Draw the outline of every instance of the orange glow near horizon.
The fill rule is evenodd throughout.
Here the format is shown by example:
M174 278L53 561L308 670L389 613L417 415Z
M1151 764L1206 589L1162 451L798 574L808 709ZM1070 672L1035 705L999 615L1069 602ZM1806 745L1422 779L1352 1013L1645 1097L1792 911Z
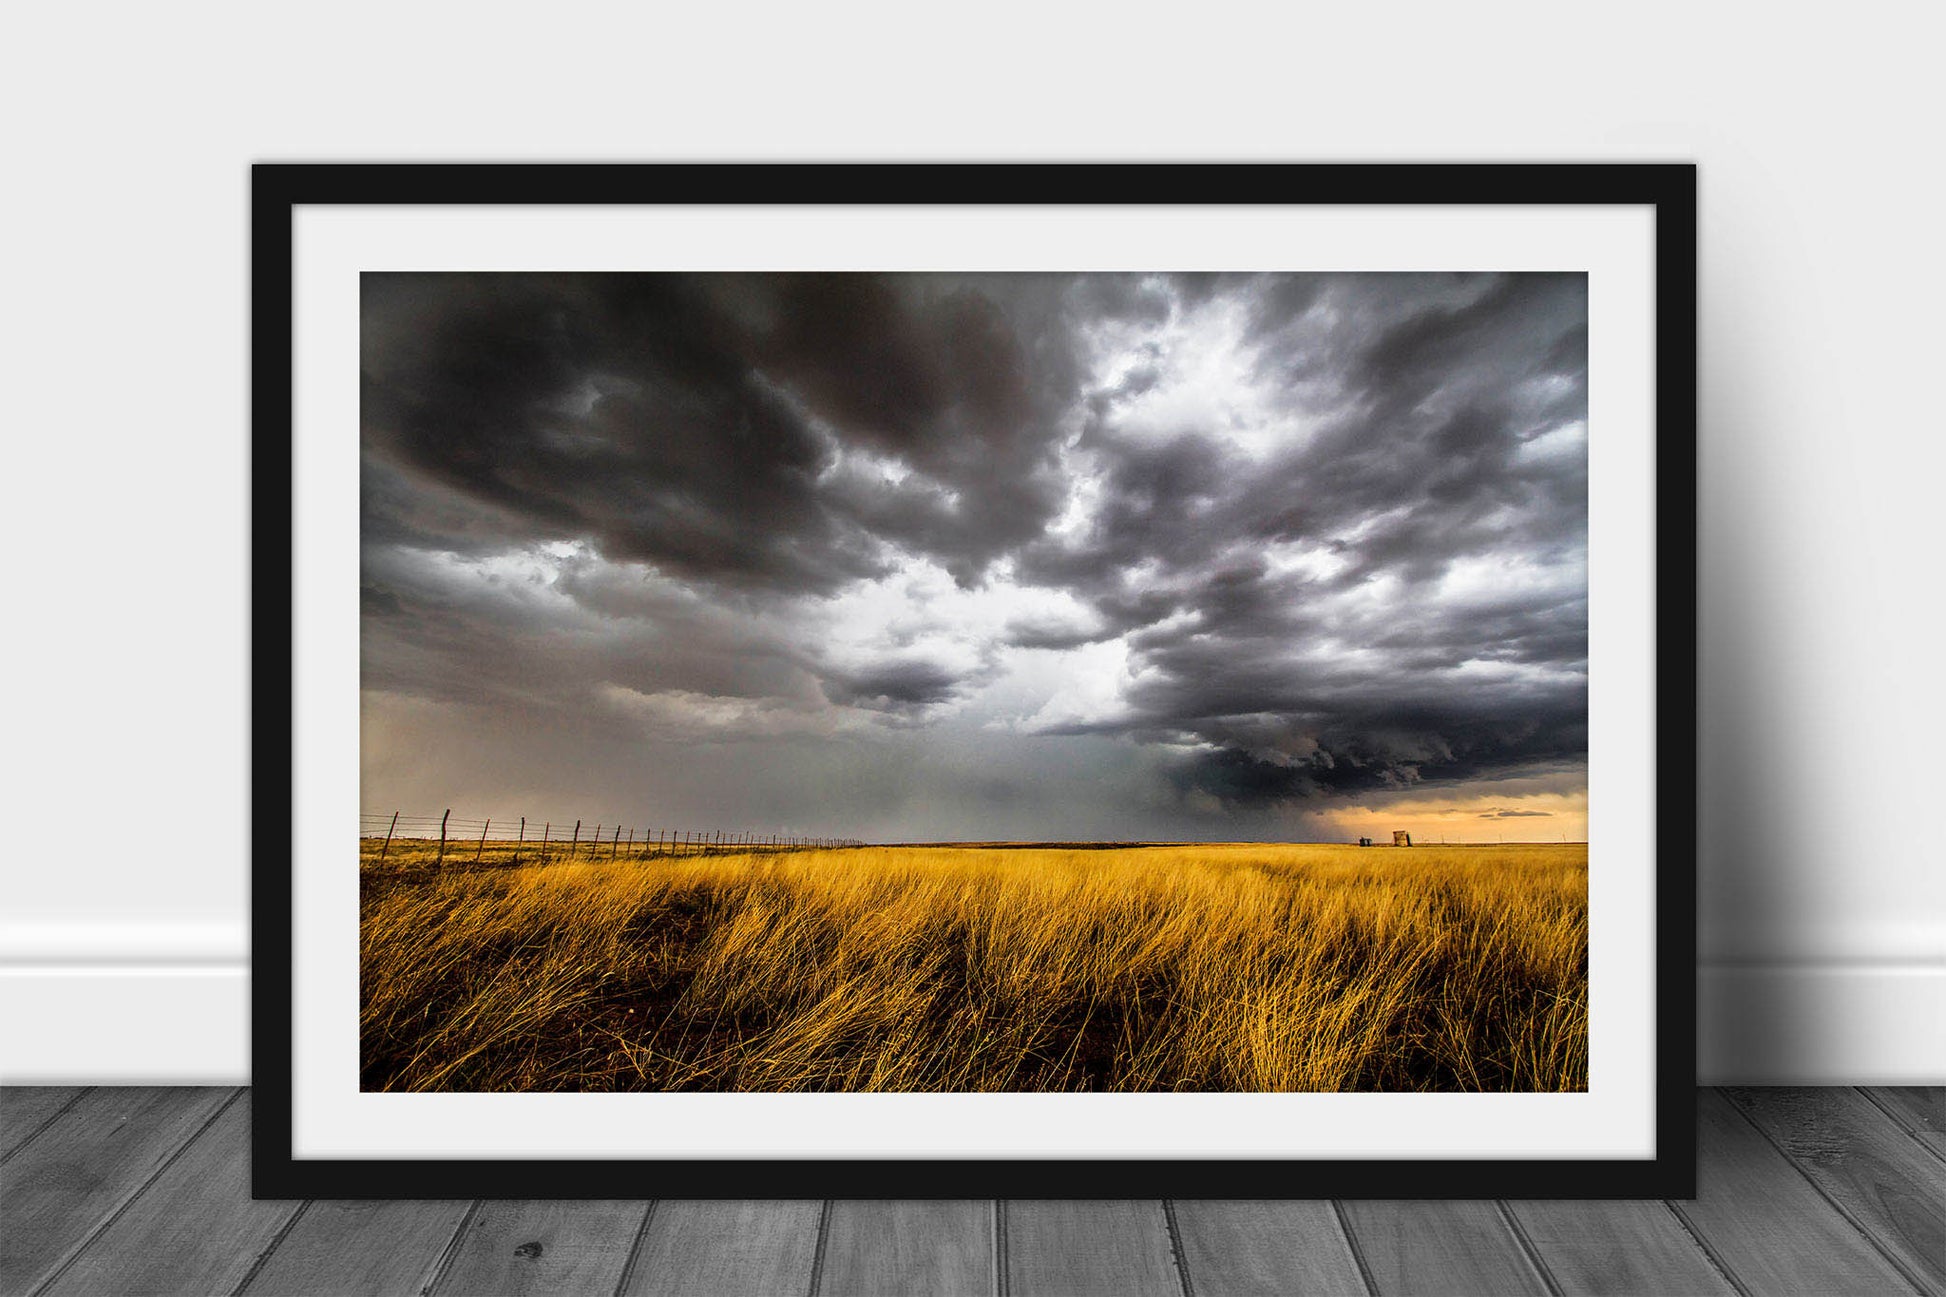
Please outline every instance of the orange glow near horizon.
M1586 790L1567 794L1545 793L1521 796L1417 797L1381 806L1357 806L1326 814L1325 819L1349 842L1364 836L1389 845L1396 830L1408 831L1416 844L1522 842L1583 842L1588 840L1588 807Z

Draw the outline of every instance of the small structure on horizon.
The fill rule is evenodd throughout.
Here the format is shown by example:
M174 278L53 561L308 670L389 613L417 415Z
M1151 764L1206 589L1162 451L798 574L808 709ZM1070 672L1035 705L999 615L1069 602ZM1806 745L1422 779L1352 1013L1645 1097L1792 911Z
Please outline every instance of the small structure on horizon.
M1410 847L1412 844L1409 832L1405 831L1395 831L1393 835L1393 845L1396 847Z
M1366 837L1359 837L1357 844L1361 848L1373 846L1373 839Z

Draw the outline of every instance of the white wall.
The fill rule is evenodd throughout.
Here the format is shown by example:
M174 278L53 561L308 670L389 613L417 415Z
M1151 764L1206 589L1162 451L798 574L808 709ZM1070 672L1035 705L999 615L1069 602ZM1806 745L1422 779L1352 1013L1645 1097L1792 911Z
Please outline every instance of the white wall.
M30 6L12 18L5 76L5 492L7 849L0 931L0 1074L10 1079L241 1079L246 1076L246 728L247 164L254 159L1689 159L1702 164L1703 1068L1707 1080L1946 1080L1946 875L1941 856L1937 618L1942 419L1931 390L1943 345L1937 6L1850 7L1842 20L1801 21L1774 7L1677 5L1159 6L777 7L605 5Z

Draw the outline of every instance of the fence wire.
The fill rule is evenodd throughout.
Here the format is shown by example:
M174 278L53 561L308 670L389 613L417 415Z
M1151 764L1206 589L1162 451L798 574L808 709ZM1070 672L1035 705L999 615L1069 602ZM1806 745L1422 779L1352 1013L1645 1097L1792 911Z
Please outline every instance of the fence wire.
M448 812L439 815L411 814L398 811L359 813L360 859L387 859L395 855L421 860L432 850L436 862L512 863L580 858L607 859L788 852L865 846L861 840L789 834L758 830L693 829L633 825L615 820L560 822L515 816L461 817Z

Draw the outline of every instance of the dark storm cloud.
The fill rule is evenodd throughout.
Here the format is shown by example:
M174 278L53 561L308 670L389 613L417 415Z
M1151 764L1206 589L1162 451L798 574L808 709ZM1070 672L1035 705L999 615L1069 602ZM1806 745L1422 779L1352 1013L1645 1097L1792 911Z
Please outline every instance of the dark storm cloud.
M496 708L558 707L584 704L591 686L610 686L644 695L675 693L715 698L764 699L811 711L833 703L890 715L910 715L951 697L980 672L958 673L907 653L838 664L819 656L799 625L768 604L701 598L680 583L645 581L628 569L580 552L550 562L546 572L500 571L411 549L394 548L367 554L362 659L365 686Z
M1569 765L1585 757L1586 601L1582 590L1518 583L1456 602L1440 586L1462 564L1573 564L1586 550L1586 454L1531 454L1542 437L1571 431L1586 415L1585 279L1577 275L1492 277L1295 277L1245 285L1252 339L1277 412L1309 427L1259 458L1220 436L1219 421L1136 431L1143 395L1163 379L1139 365L1140 385L1094 394L1082 440L1099 475L1101 502L1085 535L1029 545L1020 571L1082 592L1107 621L1127 630L1144 672L1115 728L1199 745L1175 770L1180 785L1235 803L1280 801L1325 792L1455 781L1512 769ZM1277 573L1262 555L1282 544L1330 557L1329 572ZM1486 662L1537 670L1467 676L1462 669ZM1355 596L1383 580L1393 595L1369 608Z
M1048 620L1018 619L1007 624L1004 634L1006 643L1014 647L1029 649L1066 650L1097 642L1106 637L1109 631L1078 626L1068 622Z
M591 538L609 559L647 561L666 573L726 587L824 593L884 570L887 543L930 558L969 583L998 555L1037 534L1062 497L1050 454L1077 379L1056 283L1035 277L959 285L932 276L376 275L364 276L365 536L469 549L487 525L499 540Z
M1069 655L1121 637L1130 673L1115 705L1037 727L1040 734L1110 735L1161 751L1174 789L1238 807L1577 767L1586 753L1586 279L1580 275L366 275L363 308L363 500L367 687L478 700L560 700L601 687L853 710L905 723L965 700L1003 673L1010 649ZM923 608L867 646L827 652L827 604L919 564L933 564L963 590L1029 588L1062 598L1066 612L1007 612L960 654L927 649ZM507 559L554 548L541 576Z
M836 675L822 682L824 692L834 703L892 709L918 707L945 701L958 692L961 682L960 674L938 664L924 661L879 663L866 670Z

